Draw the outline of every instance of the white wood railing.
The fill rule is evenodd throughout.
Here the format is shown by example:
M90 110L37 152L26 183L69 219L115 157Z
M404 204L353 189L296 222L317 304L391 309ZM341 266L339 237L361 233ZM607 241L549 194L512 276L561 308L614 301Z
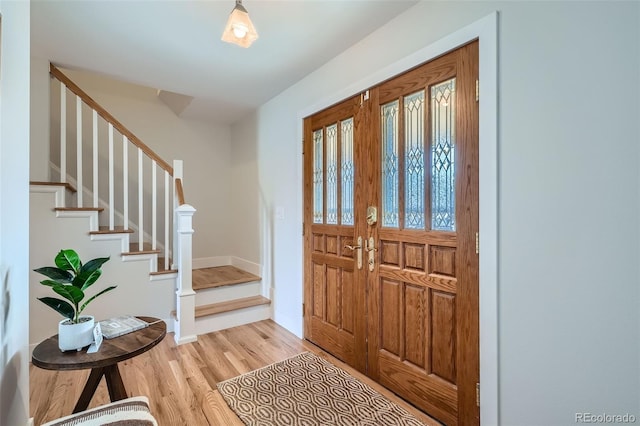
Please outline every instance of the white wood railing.
M192 259L192 217L196 210L185 202L182 184L182 161L175 160L172 167L52 64L49 70L59 86L59 90L52 90L52 95L59 93L59 156L60 182L68 182L75 174L77 207L104 207L108 212L106 229L116 232L120 231L133 232L134 244L140 252L151 249L163 258L163 264L157 267L166 271L177 268L176 291L176 342L183 343L195 340L194 310L195 306L195 294L192 289L191 277ZM75 122L68 110L68 98L75 99ZM68 129L74 127L71 123L75 124L75 144L68 144L73 135L68 135ZM84 191L91 193L91 206L85 206ZM122 137L122 144L117 148L115 139ZM87 180L92 180L90 190L84 186ZM92 138L83 138L84 129ZM122 168L120 178L116 173L116 168ZM75 162L69 160L75 153ZM121 151L121 156L116 154L116 150ZM130 151L136 154L130 157Z

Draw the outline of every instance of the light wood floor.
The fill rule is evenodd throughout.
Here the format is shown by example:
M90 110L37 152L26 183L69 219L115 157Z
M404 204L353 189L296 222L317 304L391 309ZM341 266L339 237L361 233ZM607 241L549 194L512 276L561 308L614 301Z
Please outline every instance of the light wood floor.
M388 391L308 342L301 340L270 320L260 322L199 336L199 340L194 343L176 346L170 333L155 349L119 364L124 383L129 396L145 395L149 398L152 412L161 426L187 425L192 426L221 425L225 426L243 425L226 404L217 390L216 383L285 359L305 351L314 352L338 366L372 387L416 416L427 425L436 425L440 424L393 395ZM74 371L58 372L39 369L30 365L30 411L36 425L71 413L90 371ZM103 379L89 407L93 407L109 402L106 386Z

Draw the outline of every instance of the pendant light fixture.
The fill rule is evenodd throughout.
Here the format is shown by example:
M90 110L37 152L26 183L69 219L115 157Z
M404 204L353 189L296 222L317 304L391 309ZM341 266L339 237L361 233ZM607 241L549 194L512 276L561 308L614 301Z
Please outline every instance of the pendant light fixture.
M233 43L245 48L247 48L259 37L250 19L247 11L242 4L242 0L236 0L236 4L229 17L221 39L226 42Z

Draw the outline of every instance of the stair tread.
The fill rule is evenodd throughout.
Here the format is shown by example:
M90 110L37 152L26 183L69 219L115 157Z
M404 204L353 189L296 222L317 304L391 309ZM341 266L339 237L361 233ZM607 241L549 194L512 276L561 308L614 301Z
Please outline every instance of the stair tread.
M92 235L107 234L132 233L135 232L131 229L126 229L125 230L123 226L117 226L112 230L110 230L108 226L99 226L99 229L96 231L92 231L88 232Z
M56 211L94 211L101 212L105 209L104 208L84 207L57 207L53 209Z
M210 315L237 310L250 307L271 304L270 300L262 296L252 296L250 297L242 298L208 305L198 306L195 309L195 317L197 318Z
M54 186L63 186L68 190L73 193L77 192L76 188L74 188L71 184L64 182L55 182L35 181L30 181L30 185Z
M247 283L261 280L260 277L230 265L223 266L198 269L194 269L192 273L192 288L195 290L200 290L230 285Z
M152 254L156 254L161 253L161 249L153 249L151 243L143 243L143 247L141 251L138 242L134 242L129 244L129 251L121 254L126 255L131 255Z
M179 271L176 269L170 269L166 270L162 269L164 270L159 270L155 272L151 272L148 274L153 276L157 275L160 275L177 273Z

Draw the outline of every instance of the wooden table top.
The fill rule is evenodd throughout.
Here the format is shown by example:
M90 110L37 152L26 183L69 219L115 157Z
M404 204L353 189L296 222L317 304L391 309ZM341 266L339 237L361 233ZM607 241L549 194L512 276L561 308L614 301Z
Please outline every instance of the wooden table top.
M124 360L134 357L151 349L161 341L166 334L166 324L157 318L138 316L138 318L150 323L159 321L147 327L112 339L104 339L98 351L90 355L85 350L61 352L58 345L58 334L54 335L37 345L33 352L32 359L33 365L47 370L77 370L110 366Z

